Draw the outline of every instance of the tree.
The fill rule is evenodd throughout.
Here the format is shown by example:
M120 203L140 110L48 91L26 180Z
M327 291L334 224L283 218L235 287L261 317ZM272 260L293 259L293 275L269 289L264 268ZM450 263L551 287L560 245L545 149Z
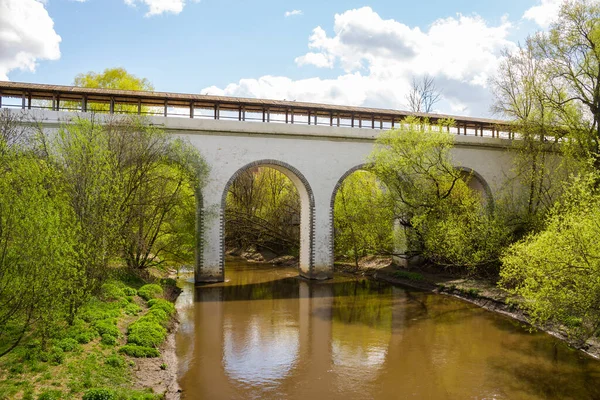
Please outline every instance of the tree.
M413 77L412 81L412 85L406 97L409 108L412 112L418 112L429 113L433 111L433 107L441 98L441 93L436 86L433 78L428 75L424 75L420 81Z
M43 338L51 325L63 319L63 299L69 285L68 277L73 269L75 256L72 229L72 217L60 187L56 182L56 171L35 154L32 132L24 127L22 116L5 111L0 114L0 209L0 357L14 349L30 331L34 323Z
M551 213L546 227L543 231L528 237L510 247L502 258L501 285L516 297L519 306L527 311L534 323L544 324L549 322L563 326L578 345L583 345L588 338L598 333L600 326L600 244L597 239L600 234L600 196L595 185L598 177L590 175L585 178L575 178L562 200L556 206Z
M262 168L258 167L244 172L234 181L230 188L227 196L226 215L226 242L229 248L240 250L245 250L251 247L267 249L278 255L297 255L299 248L300 199L294 184L282 173L272 168Z
M376 141L375 148L369 157L373 171L389 190L394 200L394 217L410 232L409 246L434 263L448 267L467 268L471 271L484 272L488 267L497 266L500 250L510 235L499 215L487 206L479 194L468 188L464 173L453 166L450 152L453 146L453 136L445 131L445 127L453 121L443 121L435 127L415 118L409 118L402 123L398 129L383 133Z
M115 89L122 90L145 91L153 91L155 87L145 78L140 78L127 72L124 68L107 68L101 73L91 72L78 74L75 78L73 84L77 86L89 88ZM89 103L87 107L89 111L100 112L109 112L109 105L104 103ZM120 113L137 113L139 107L117 104L114 111ZM141 111L144 113L148 113L148 107L143 107ZM76 105L71 105L67 104L67 107Z
M561 141L571 152L581 158L591 158L596 169L600 166L600 3L588 0L565 1L561 7L558 19L552 24L548 32L540 32L528 38L525 46L519 48L516 52L507 54L494 84L496 98L495 109L517 120L519 130L524 129L535 135L542 141L549 136L558 140L564 137L569 139Z
M356 171L347 177L339 188L335 199L334 212L335 254L353 258L357 268L359 257L376 254L391 254L393 245L393 207L390 203L390 197L380 183L372 173L365 171Z

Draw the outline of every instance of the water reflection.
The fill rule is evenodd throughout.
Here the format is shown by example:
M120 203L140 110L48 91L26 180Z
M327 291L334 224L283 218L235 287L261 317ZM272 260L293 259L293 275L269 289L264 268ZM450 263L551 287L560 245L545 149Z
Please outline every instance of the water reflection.
M532 334L510 320L448 297L407 290L376 282L339 277L327 282L309 282L297 278L296 270L255 264L228 263L226 269L228 282L195 287L188 283L177 304L182 324L177 339L181 383L185 399L283 399L395 399L404 397L430 399L492 398L497 399L529 399L600 398L600 363L566 348L553 338L539 333Z

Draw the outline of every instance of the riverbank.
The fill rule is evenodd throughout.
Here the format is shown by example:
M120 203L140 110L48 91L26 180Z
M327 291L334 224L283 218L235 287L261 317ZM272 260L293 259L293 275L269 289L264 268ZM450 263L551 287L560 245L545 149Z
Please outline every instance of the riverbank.
M472 278L466 278L426 268L415 270L404 270L392 265L391 259L386 258L371 257L359 263L358 269L355 265L348 263L335 263L335 272L373 279L455 297L472 303L487 310L508 316L525 324L529 327L543 331L563 341L569 345L595 358L600 360L600 340L594 338L587 341L584 346L578 346L557 326L536 326L532 325L527 315L516 306L507 303L508 293L497 287L494 282Z
M174 335L178 325L173 304L180 291L173 280L150 277L141 278L125 270L102 285L102 290L83 305L72 325L62 322L57 330L48 331L45 336L39 326L12 351L0 359L0 399L24 399L54 400L87 398L91 399L156 400L177 398L177 364ZM157 283L147 284L148 280Z

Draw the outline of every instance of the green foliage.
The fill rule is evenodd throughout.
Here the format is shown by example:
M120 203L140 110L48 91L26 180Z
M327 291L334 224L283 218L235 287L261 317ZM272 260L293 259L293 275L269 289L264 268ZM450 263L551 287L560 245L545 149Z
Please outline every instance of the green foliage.
M65 352L74 352L81 348L80 347L78 341L73 338L69 337L61 340L55 345L60 348Z
M534 322L539 323L553 322L562 325L574 339L581 343L598 332L600 325L600 243L598 239L600 232L600 197L596 188L597 176L593 175L585 179L575 179L562 200L551 213L544 230L532 235L513 245L508 249L502 259L501 286L522 300L518 303L531 317Z
M63 398L62 393L60 390L45 390L39 395L37 399L40 400L59 400Z
M118 321L115 319L107 319L103 320L96 321L93 325L97 332L102 336L106 334L116 337L120 336L120 333L116 325Z
M477 192L469 187L474 177L453 166L450 152L453 146L453 136L445 132L445 127L452 121L444 121L434 126L420 120L409 118L402 123L398 129L386 132L377 139L375 148L369 158L372 164L372 170L388 189L393 199L394 215L407 233L407 240L404 246L410 252L420 253L427 259L439 265L450 267L466 268L470 271L481 272L494 271L502 248L510 240L511 232L505 223L502 213L495 212L484 193Z
M422 275L420 273L407 271L399 270L393 272L393 276L397 278L404 279L406 279L414 281L423 281L424 279Z
M129 287L125 287L124 286L123 291L126 296L133 296L137 295L137 290L133 288Z
M374 254L390 254L393 249L393 223L394 219L393 204L390 197L373 174L365 171L356 171L347 177L339 188L335 200L334 212L335 254L353 258L358 267L358 257Z
M156 284L147 284L138 289L138 295L144 299L148 301L155 298L164 296L163 295L163 290L161 286Z
M140 346L132 344L128 344L119 348L119 352L136 358L154 358L160 356L160 352L156 349L152 347L148 347Z
M116 394L113 390L107 389L89 389L83 394L82 400L117 400Z
M110 366L114 368L125 368L127 364L126 365L126 361L123 357L116 354L115 354L108 356L105 361L105 364Z
M164 311L169 317L175 313L175 308L174 304L164 299L152 299L148 301L148 306L150 307L150 311L155 310L160 310Z
M258 167L242 172L229 188L226 200L225 219L225 241L227 246L234 249L246 250L252 248L260 249L264 248L281 255L285 254L297 255L299 250L299 241L300 203L298 191L289 178L283 173L272 168Z
M130 303L132 304L128 304L124 309L125 314L134 316L139 314L141 311L142 310L141 307L134 303Z
M128 343L138 345L144 347L158 347L166 339L167 331L156 319L148 317L143 317L132 323L128 328Z

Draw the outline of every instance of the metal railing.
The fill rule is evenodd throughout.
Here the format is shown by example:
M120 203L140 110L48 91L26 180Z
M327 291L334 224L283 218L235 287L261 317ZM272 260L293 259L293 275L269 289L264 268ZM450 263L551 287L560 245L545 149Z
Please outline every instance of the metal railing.
M131 114L200 119L229 120L249 122L277 123L387 130L394 128L406 118L411 116L426 118L433 124L446 119L454 119L454 125L447 128L449 132L461 135L514 139L514 133L507 121L436 114L415 113L406 111L332 105L290 101L267 100L205 95L87 88L77 87L0 81L0 108L40 109L76 112L95 112L117 114Z

